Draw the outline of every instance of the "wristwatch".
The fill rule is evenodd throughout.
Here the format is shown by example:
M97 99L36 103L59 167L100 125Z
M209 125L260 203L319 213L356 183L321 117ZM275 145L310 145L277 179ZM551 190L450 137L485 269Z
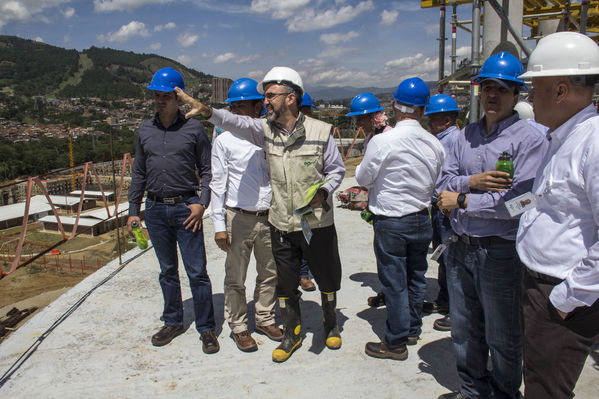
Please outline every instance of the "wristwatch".
M457 203L460 209L465 209L466 205L465 207L466 194L462 193L460 193L457 198Z

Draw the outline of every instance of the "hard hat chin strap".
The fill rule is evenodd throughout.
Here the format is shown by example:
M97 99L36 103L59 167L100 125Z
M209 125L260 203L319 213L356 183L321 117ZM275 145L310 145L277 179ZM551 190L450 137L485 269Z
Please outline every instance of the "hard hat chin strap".
M410 114L415 112L415 108L404 105L394 101L393 103L393 107L397 110L403 113L407 113Z

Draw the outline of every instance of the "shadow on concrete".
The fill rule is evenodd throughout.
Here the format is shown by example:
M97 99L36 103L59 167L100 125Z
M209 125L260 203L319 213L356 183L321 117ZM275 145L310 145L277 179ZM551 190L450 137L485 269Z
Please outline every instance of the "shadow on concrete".
M384 337L384 332L387 315L386 308L368 308L362 311L357 313L357 316L365 320L370 324L373 331L379 338L382 341Z
M218 293L212 295L215 321L215 332L217 336L222 332L224 320L224 294ZM184 317L183 324L186 331L195 321L195 315L192 298L190 297L183 302Z
M307 334L312 334L312 341L311 346L308 350L313 353L317 354L321 353L326 346L325 341L323 325L323 316L321 304L314 301L307 301L301 300L300 305L302 320L302 332L301 330L302 339L305 339ZM343 333L343 327L348 318L338 309L336 310L339 329Z
M349 276L350 280L363 283L360 285L363 287L369 287L376 293L381 292L381 285L377 273L369 272L359 272L353 274Z
M455 354L451 338L449 337L430 342L424 345L417 351L421 361L418 366L423 373L431 374L439 384L451 391L457 391L460 386L460 380L457 372Z

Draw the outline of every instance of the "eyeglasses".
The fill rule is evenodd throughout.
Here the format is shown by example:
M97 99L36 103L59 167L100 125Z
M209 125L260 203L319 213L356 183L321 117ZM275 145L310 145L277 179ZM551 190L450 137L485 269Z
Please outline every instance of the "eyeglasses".
M293 92L289 92L277 93L270 92L268 93L264 93L265 100L266 99L271 100L275 97L281 95L288 95L292 93Z

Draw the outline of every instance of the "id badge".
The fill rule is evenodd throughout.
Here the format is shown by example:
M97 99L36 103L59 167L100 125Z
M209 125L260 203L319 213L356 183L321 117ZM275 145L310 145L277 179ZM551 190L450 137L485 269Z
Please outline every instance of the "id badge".
M536 207L536 198L531 192L527 192L509 201L505 202L506 207L508 211L512 217L519 215L528 210Z

